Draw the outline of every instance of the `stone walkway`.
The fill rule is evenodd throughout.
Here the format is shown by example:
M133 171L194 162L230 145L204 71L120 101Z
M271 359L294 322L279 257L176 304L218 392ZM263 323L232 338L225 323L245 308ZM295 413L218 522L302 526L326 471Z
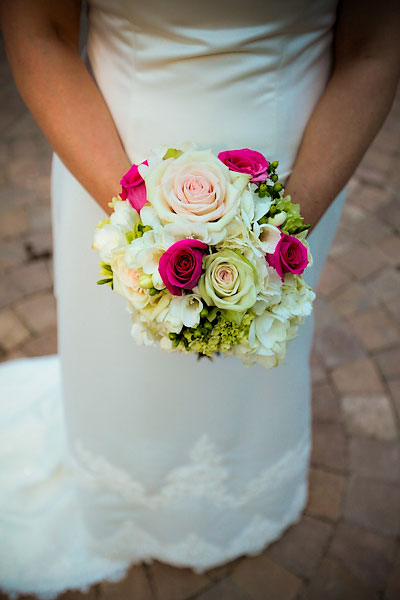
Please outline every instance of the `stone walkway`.
M121 584L100 583L86 594L66 593L61 600L265 600L396 600L400 598L400 343L399 321L400 273L400 147L400 94L390 115L352 180L344 213L320 282L315 308L317 325L312 361L313 385L313 446L308 503L301 520L259 556L252 558L244 557L201 576L157 562L150 566L134 566ZM16 93L2 50L0 61L0 127L1 131L0 154L0 359L56 353L56 310L52 291L51 224L49 190L50 149Z

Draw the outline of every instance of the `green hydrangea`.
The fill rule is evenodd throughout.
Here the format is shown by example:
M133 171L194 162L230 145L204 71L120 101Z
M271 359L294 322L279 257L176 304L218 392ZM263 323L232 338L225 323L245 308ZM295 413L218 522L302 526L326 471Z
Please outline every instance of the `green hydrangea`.
M284 233L292 235L300 232L306 229L308 229L309 225L303 225L303 218L300 214L300 205L292 202L290 196L282 197L276 199L274 214L283 211L287 214L287 218L281 227L281 229Z
M188 328L184 327L179 335L175 334L169 335L174 342L174 345L192 352L196 352L200 355L211 357L216 352L226 352L233 346L239 344L243 339L248 337L250 327L255 315L249 312L244 314L240 323L228 320L220 313L212 324L207 318L201 320L200 324L195 328Z

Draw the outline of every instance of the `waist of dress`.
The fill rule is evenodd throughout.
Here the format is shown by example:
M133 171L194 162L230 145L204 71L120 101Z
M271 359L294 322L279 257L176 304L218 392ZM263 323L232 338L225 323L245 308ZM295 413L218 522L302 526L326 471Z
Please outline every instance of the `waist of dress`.
M247 147L260 151L270 160L280 160L280 176L286 177L291 170L307 121L325 86L330 73L330 57L318 51L310 68L310 57L281 67L279 57L245 53L234 55L219 54L211 57L196 57L189 61L184 58L171 60L153 53L133 52L130 58L102 43L96 36L91 35L88 53L94 76L107 103L130 160L137 163L145 159L153 148L165 144L176 147L182 142L193 141L204 147L217 151Z

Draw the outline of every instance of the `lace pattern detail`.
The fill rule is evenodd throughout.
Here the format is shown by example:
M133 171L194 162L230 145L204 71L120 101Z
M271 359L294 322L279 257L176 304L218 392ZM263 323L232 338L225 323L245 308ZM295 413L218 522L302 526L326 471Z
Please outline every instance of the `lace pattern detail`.
M306 472L310 453L310 440L307 432L280 460L265 469L245 485L241 493L235 495L229 489L228 483L230 476L229 470L223 463L223 458L218 453L215 445L205 433L199 438L190 451L188 463L174 468L166 475L163 485L157 493L148 493L141 482L133 479L128 472L114 465L104 457L92 454L79 439L74 445L76 459L71 457L72 466L84 487L93 491L99 488L115 493L128 503L155 509L169 506L174 498L181 498L190 495L208 500L218 507L237 509L244 506L264 494L271 494L287 481Z
M307 474L311 445L308 431L297 443L274 464L266 468L244 485L239 493L233 493L229 486L232 474L208 434L203 434L192 447L186 462L172 469L165 477L158 492L149 492L141 482L132 478L128 472L116 466L102 456L94 455L78 439L74 445L75 457L71 457L73 468L81 486L89 493L95 495L107 492L116 497L116 503L126 506L112 530L99 537L99 531L91 540L92 550L101 554L106 549L108 557L117 560L127 560L131 563L151 562L156 559L178 567L189 567L199 574L243 555L257 555L270 543L279 538L285 529L299 519L307 498ZM248 517L242 515L241 525L231 531L230 539L217 543L212 534L203 535L201 531L187 530L179 540L179 530L175 540L166 541L159 538L137 518L135 508L165 510L167 515L171 507L180 505L182 500L188 502L188 496L204 500L209 504L209 508L222 516L228 510L246 509ZM276 506L284 495L287 502L286 510L278 516ZM257 509L252 502L261 499L261 506Z
M107 539L107 550L108 556L117 558L130 556L130 564L144 562L150 565L154 559L160 560L177 567L190 567L196 574L203 574L208 570L226 563L243 555L255 556L264 550L266 546L279 538L287 527L297 522L300 518L307 499L307 485L303 483L297 486L289 509L285 514L284 518L277 521L258 514L253 515L246 526L226 544L219 545L206 539L195 532L191 532L184 538L174 543L164 543L143 529L133 520L126 521L113 533L112 537Z

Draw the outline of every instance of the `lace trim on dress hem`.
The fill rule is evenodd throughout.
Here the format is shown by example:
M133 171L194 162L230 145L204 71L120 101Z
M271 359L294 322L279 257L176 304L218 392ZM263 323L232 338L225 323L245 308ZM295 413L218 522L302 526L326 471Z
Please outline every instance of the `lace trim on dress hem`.
M75 457L71 456L71 467L75 472L82 486L92 491L99 488L111 491L129 503L153 509L171 506L171 500L191 495L211 501L215 506L236 509L241 508L263 494L271 495L287 481L306 471L308 464L310 449L310 440L308 430L294 447L287 451L277 462L263 470L259 475L247 482L241 493L235 496L228 488L229 470L223 463L223 457L218 453L215 445L205 432L190 450L188 463L174 468L165 476L165 481L157 493L148 493L141 482L132 478L127 471L115 465L102 456L92 454L79 439L74 442Z
M166 544L138 527L137 522L129 521L125 522L112 537L107 539L107 552L109 557L129 556L131 564L139 564L143 562L150 564L155 560L159 560L179 568L191 568L196 574L202 574L206 571L231 561L243 555L255 556L264 550L269 544L278 539L289 526L297 522L301 517L307 498L307 484L303 482L295 489L290 507L283 518L278 521L271 520L259 514L254 515L240 534L233 537L229 544L219 545L208 541L202 538L196 533L192 532L183 539L175 543Z
M58 579L57 584L52 587L37 586L19 582L18 588L2 584L1 589L8 594L11 600L16 600L21 593L34 594L40 600L53 600L60 594L70 589L86 593L91 586L102 581L117 583L124 579L132 565L141 563L152 564L155 559L179 568L190 568L199 575L242 556L257 556L271 543L279 539L288 527L298 522L305 504L307 495L307 487L303 484L298 487L293 499L293 503L284 520L276 523L264 519L259 515L255 515L249 524L229 547L221 547L208 543L195 534L191 534L184 540L175 544L167 544L157 541L154 537L139 531L134 522L126 523L114 536L113 550L122 550L126 553L128 547L131 557L129 561L116 562L114 567L102 568L96 575L92 572L90 577L76 577L74 582L62 582Z

